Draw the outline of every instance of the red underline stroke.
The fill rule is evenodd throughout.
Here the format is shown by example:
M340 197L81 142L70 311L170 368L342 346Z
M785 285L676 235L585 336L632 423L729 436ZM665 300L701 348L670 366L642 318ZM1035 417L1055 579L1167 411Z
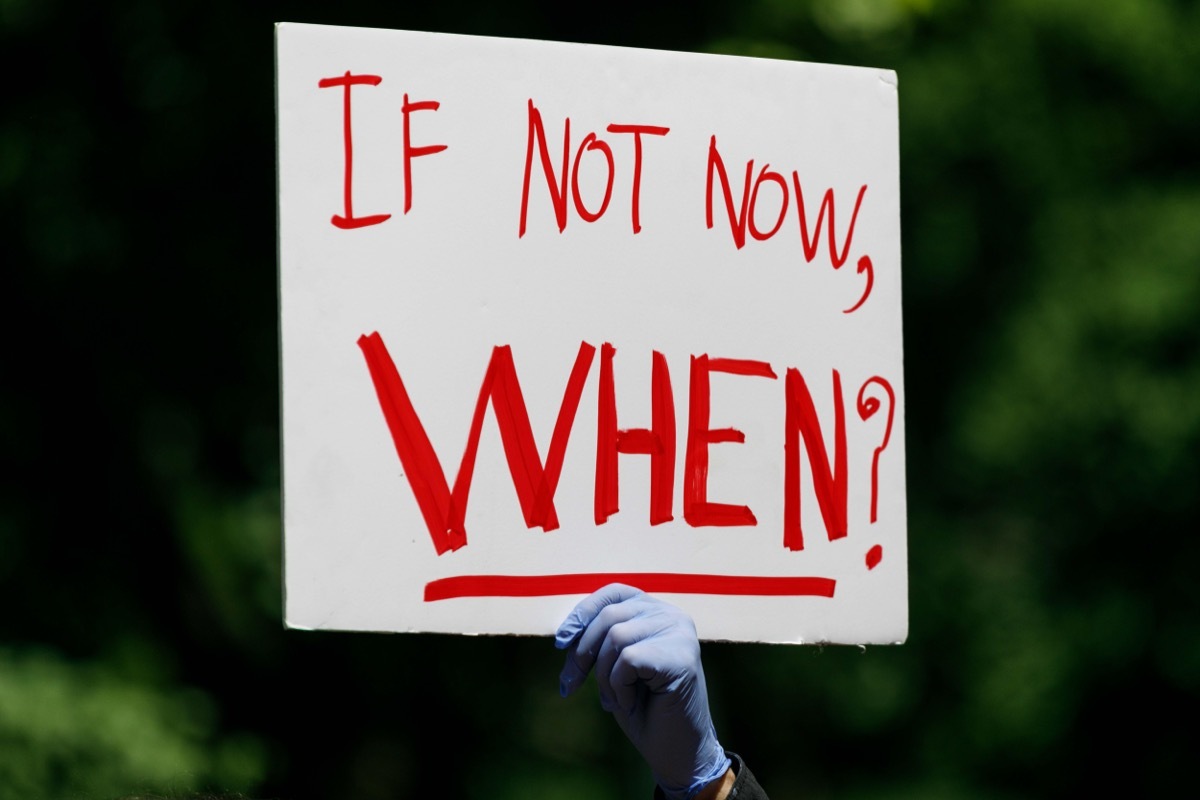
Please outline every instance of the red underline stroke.
M833 598L837 580L821 577L791 577L664 573L580 573L540 575L473 575L451 576L426 583L424 597L425 602L468 597L534 597L560 595L588 594L612 583L622 583L652 593L764 596L808 596Z

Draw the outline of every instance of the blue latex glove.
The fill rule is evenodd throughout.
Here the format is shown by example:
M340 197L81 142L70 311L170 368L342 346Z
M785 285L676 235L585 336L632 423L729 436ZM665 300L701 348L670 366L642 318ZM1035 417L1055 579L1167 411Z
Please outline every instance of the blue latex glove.
M594 666L602 707L613 714L621 728L645 759L664 793L673 800L693 798L706 785L724 774L731 763L718 741L710 715L697 635L692 620L681 609L626 585L612 583L582 600L565 619L556 633L555 647L568 650L560 681L560 693L566 698L582 685L588 673Z

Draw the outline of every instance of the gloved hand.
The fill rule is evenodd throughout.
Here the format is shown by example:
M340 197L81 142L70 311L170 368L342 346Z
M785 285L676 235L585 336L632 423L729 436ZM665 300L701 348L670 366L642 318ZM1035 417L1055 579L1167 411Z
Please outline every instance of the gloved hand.
M595 669L602 707L613 714L620 727L646 760L665 795L673 800L691 799L710 782L724 775L731 763L718 741L710 715L697 635L692 621L681 609L626 585L610 584L581 601L559 626L554 644L568 652L560 678L560 693L566 698L582 685L589 670Z

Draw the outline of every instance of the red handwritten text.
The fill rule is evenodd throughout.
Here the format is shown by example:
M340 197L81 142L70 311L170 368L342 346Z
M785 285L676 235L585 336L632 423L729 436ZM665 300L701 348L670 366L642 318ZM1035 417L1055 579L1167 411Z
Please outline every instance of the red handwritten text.
M731 182L714 135L710 140L706 179L706 226L711 230L714 226L714 177L719 182L723 201L735 247L740 250L746 245L746 233L759 242L771 239L783 227L791 198L794 193L802 250L807 263L811 263L818 253L822 223L826 228L830 264L836 270L843 266L848 257L860 208L868 187L865 183L860 187L840 251L837 247L834 192L830 187L824 193L815 223L810 227L799 171L791 171L791 188L783 175L764 163L755 176L755 159L747 160L740 202L735 205ZM765 230L759 227L757 216L759 196L765 185L778 190L779 210L770 227ZM858 301L844 313L852 313L866 301L873 287L873 265L869 256L865 255L858 260L857 273L865 274L866 286Z
M583 341L567 381L545 462L538 451L509 346L495 346L481 385L459 469L452 489L407 392L406 387L380 335L372 332L359 340L389 431L437 553L442 554L467 544L465 516L484 413L490 400L526 527L551 531L559 526L554 500L568 439L596 348ZM805 549L801 518L801 444L811 468L813 485L827 538L831 541L847 536L848 474L847 439L841 380L838 370L832 370L834 425L831 458L808 384L798 369L787 368L784 383L784 548L795 551ZM604 524L618 509L618 453L651 456L650 525L671 521L675 458L675 413L667 361L661 353L652 353L652 428L618 430L612 371L615 348L606 343L601 346L595 480L595 523ZM744 434L736 429L709 429L709 375L714 372L775 380L778 376L767 362L692 356L684 488L684 520L692 527L758 525L749 506L710 502L707 497L708 447L718 442L744 442ZM879 400L864 395L871 384L882 387L895 405L889 382L875 375L864 384L858 395L860 417L865 421L879 408ZM875 521L879 455L886 445L893 409L889 409L889 429L873 458L871 523Z
M343 87L343 140L344 148L343 197L344 215L334 214L330 223L341 229L355 229L379 224L391 218L391 214L383 213L356 217L353 212L353 145L351 87L361 85L378 86L382 81L382 77L377 75L354 75L348 70L343 76L319 79L318 88ZM410 101L406 92L401 106L402 126L403 177L405 194L404 213L408 213L412 205L413 187L411 162L414 158L431 155L447 149L445 144L413 146L411 139L411 113L418 111L437 111L441 104L434 100Z
M551 157L541 114L531 99L528 103L528 132L518 236L523 237L526 231L535 142L559 232L564 232L568 222L568 181L570 185L570 196L577 214L586 222L594 222L601 218L609 206L615 178L616 164L611 146L592 131L582 138L571 160L570 117L565 118L560 171L556 173ZM665 136L669 131L667 127L643 125L609 124L606 132L617 134L632 134L634 141L634 150L631 205L631 219L633 234L641 231L640 212L641 178L643 159L643 135ZM606 166L604 195L593 211L583 200L579 182L579 167L585 153L598 153L604 158Z
M391 214L379 214L357 217L353 215L352 192L353 152L351 88L356 85L364 85L377 86L383 79L378 75L353 75L348 70L343 76L321 79L318 83L319 88L343 87L343 110L344 174L343 191L344 215L334 215L331 220L332 224L338 228L347 229L359 228L380 223L390 218Z
M410 102L409 96L406 92L403 96L402 114L403 120L403 167L405 198L404 213L408 213L411 209L413 196L411 163L413 158L431 155L446 150L448 146L444 144L430 145L413 147L411 142L410 123L410 114L416 111L437 111L440 107L440 102L433 100Z

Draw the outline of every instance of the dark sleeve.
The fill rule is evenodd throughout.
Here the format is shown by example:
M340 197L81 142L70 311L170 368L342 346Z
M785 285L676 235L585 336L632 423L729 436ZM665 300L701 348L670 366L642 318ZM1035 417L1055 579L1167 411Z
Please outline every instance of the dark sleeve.
M735 753L726 751L726 755L731 759L733 769L735 773L735 781L729 795L730 800L768 800L766 793L759 785L753 775L740 756ZM655 800L666 800L661 788L656 786L654 793Z
M768 800L766 793L758 784L753 774L738 755L727 751L727 756L731 758L736 777L735 782L729 796L738 800Z

